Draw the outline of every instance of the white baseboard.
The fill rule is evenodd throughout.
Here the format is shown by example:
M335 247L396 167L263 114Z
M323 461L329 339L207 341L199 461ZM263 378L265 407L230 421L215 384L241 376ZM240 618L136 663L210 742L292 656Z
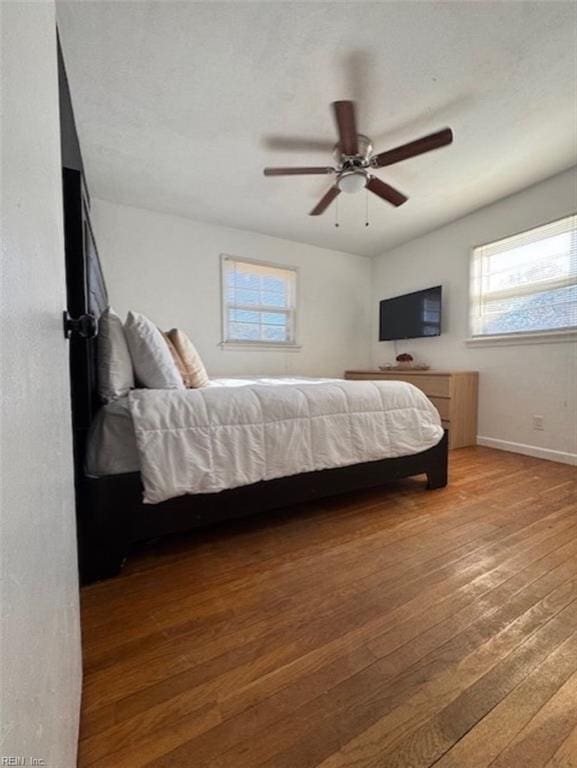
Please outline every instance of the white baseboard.
M477 444L483 446L505 451L527 455L533 457L571 465L577 465L577 454L550 449L481 436L477 436Z

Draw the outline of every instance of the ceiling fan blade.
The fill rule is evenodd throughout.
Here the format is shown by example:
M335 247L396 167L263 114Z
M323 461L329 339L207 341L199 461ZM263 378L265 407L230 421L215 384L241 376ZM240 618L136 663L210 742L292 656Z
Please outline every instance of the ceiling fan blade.
M343 154L348 155L356 155L358 152L358 144L354 102L350 101L335 101L333 105L339 138L340 147Z
M322 214L326 210L336 197L340 194L341 190L336 186L332 186L315 207L309 214L311 216L317 216Z
M263 172L265 176L280 176L303 175L316 175L320 174L324 175L334 173L335 169L332 167L276 167L271 168L265 168Z
M321 152L330 153L334 147L334 141L330 141L318 139L312 139L304 137L287 137L272 135L264 138L263 143L266 148L275 151Z
M378 196L395 206L399 206L406 202L408 198L400 192L384 182L375 176L371 176L365 187Z
M414 141L387 151L383 152L372 157L371 164L374 167L384 167L442 147L451 144L453 140L453 134L451 128L446 128L440 131L421 138Z

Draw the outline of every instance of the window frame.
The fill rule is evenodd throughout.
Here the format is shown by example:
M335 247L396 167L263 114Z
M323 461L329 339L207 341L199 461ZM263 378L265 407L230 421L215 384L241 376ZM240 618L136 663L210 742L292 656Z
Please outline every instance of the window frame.
M224 253L220 253L221 299L221 318L222 322L220 347L224 349L251 349L289 351L297 351L301 349L299 342L300 274L298 266L283 264L271 261L240 257ZM226 261L259 266L288 271L294 273L294 300L292 308L284 309L279 307L259 306L251 306L247 308L253 311L270 311L284 312L288 315L292 332L292 337L290 341L240 340L228 339L229 307L226 291Z
M469 300L468 305L468 322L469 336L464 342L469 346L488 346L517 345L537 343L547 343L572 342L577 340L577 326L553 329L547 329L523 331L513 331L508 333L478 334L473 334L473 310L475 303L479 301L479 297L473 295L473 282L476 254L477 249L493 245L505 240L509 240L527 234L533 230L540 229L577 216L576 212L572 212L511 234L507 234L495 240L476 244L471 247L469 254L468 293ZM577 232L572 236L577 237Z

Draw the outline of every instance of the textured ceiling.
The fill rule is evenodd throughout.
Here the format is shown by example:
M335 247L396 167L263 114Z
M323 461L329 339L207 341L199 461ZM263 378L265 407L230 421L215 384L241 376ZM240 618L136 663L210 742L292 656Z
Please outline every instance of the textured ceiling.
M576 122L577 4L549 2L433 2L332 3L100 2L58 3L57 12L85 164L92 194L110 200L365 255L373 255L569 167L576 162ZM321 218L306 215L330 184L330 177L263 178L262 168L267 165L332 165L329 147L336 138L329 102L349 98L357 101L359 130L369 135L379 152L449 125L456 135L452 146L376 172L409 196L409 202L397 210L369 194L370 227L364 227L366 193L339 196L340 228L335 228L334 206ZM289 150L274 147L282 137L322 140L318 149Z

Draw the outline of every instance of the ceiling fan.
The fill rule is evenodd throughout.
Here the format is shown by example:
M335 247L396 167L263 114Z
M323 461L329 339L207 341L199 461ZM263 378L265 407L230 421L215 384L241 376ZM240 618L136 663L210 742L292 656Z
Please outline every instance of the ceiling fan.
M308 215L315 216L322 214L341 192L355 193L365 188L393 205L398 207L408 200L406 196L370 173L370 169L378 169L453 143L453 132L447 128L390 150L374 155L371 141L367 136L357 133L354 101L337 101L332 103L339 139L333 151L338 167L276 167L264 169L264 176L316 175L336 174L336 181Z

